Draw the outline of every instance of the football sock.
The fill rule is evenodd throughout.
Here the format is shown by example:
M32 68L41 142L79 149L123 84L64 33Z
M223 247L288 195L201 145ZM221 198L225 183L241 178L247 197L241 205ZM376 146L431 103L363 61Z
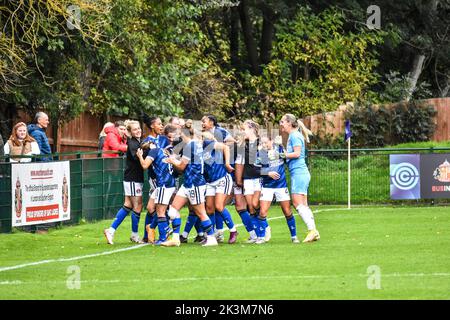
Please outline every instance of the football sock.
M257 217L258 217L255 213L253 214L250 213L250 218L252 226L252 227L255 231L258 227L258 223L259 225L258 221Z
M216 210L214 215L215 219L215 226L217 230L223 230L224 226L224 219L221 214L217 211Z
M231 232L235 232L236 230L236 228L233 221L230 213L227 208L223 208L225 209L221 212L217 212L216 210L216 216L217 218L217 214L222 217L222 219L225 223ZM222 228L223 230L223 226L222 224ZM217 227L218 229L220 228L218 227Z
M152 222L151 220L150 227L151 229L155 229L158 225L158 217L156 213L156 211L153 215Z
M300 205L296 208L298 213L306 225L308 230L312 230L316 229L313 213L309 207L302 205Z
M266 230L265 224L266 222L266 218L258 215L257 220L258 225L256 229L255 228L257 237L262 238L266 237L265 236Z
M137 234L139 225L140 217L140 213L139 213L132 211L131 210L132 228L132 232Z
M211 222L213 230L214 233L215 231L215 215L214 213L210 215L208 213L208 216Z
M124 206L117 212L116 217L111 226L111 228L116 229L117 229L122 222L132 209L125 206Z
M292 213L289 217L286 217L286 221L291 234L291 237L295 237L296 235L296 224L295 217Z
M208 220L201 221L201 226L206 233L210 236L214 235L214 230L210 219L206 219Z
M201 220L198 218L194 226L198 235L201 236L205 235L204 234L204 231L201 224Z
M156 213L154 212L151 213L147 212L145 218L145 226L149 225L149 223L150 225L153 219L153 215ZM142 238L147 239L148 237L148 235L147 228L144 228L144 237Z
M247 210L243 209L245 210L239 210L238 212L245 227L248 232L251 232L253 229L254 231L253 226L251 222L250 216Z
M187 238L191 230L197 222L199 220L195 213L190 211L185 225L183 233L183 237Z
M173 235L174 234L178 234L179 236L181 225L181 218L179 217L177 218L175 218L172 222Z
M167 239L167 232L169 228L168 222L166 217L158 217L158 225L159 237L158 241L166 241Z

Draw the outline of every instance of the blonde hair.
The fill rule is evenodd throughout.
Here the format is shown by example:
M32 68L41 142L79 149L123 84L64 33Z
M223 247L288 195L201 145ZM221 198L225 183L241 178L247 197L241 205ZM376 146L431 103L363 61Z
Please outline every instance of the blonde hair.
M105 130L107 127L114 126L114 123L110 122L106 122L103 127L99 135L101 137L106 136Z
M258 137L259 135L259 124L252 120L249 119L244 121L243 125L246 125L254 130L255 135Z
M285 120L291 124L293 128L298 128L302 134L304 138L307 143L311 143L310 142L309 136L311 136L313 135L312 131L309 130L300 119L298 119L292 114L285 114L283 117Z
M214 140L214 141L216 140L214 136L211 132L207 131L203 131L202 130L201 135L204 140Z
M127 119L129 120L125 120L124 123L125 126L128 131L131 132L131 129L133 125L138 125L140 128L140 124L139 121L133 120Z

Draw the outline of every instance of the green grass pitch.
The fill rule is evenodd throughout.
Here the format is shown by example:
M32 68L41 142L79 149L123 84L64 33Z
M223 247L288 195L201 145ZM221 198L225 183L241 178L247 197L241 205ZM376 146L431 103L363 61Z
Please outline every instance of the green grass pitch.
M326 207L313 207L321 239L311 244L292 244L286 223L279 208L275 206L270 211L272 240L264 245L244 244L247 234L238 216L234 215L240 234L236 245L221 244L217 247L204 248L191 242L177 247L167 248L148 245L133 245L129 240L131 219L127 217L116 233L115 245L107 245L102 232L112 220L54 229L45 235L18 232L0 235L0 299L174 299L191 300L216 299L450 299L450 209L445 207L362 207L349 210ZM303 238L307 230L302 221L296 216L299 238ZM142 235L143 220L139 228Z

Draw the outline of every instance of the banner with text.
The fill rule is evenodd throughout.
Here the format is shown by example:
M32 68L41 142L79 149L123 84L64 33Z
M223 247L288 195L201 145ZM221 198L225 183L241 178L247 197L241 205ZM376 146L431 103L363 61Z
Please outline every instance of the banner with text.
M390 191L391 199L397 200L400 199L427 199L450 198L450 164L448 160L450 159L450 154L447 153L443 154L436 153L434 154L396 154L390 155Z
M12 226L24 226L68 220L70 219L70 168L69 161L63 161L59 162L11 163L12 212Z

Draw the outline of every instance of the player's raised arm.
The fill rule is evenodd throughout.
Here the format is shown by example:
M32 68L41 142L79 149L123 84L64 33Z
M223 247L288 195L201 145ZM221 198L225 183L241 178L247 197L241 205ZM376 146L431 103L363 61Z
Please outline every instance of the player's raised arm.
M153 161L153 157L151 157L151 151L145 159L143 157L143 151L140 147L136 152L136 155L139 160L141 165L144 170L148 169Z
M171 155L171 156L165 159L164 161L167 163L172 164L172 165L176 170L180 171L184 171L184 170L189 162L189 158L188 158L184 156L180 159L177 159L175 155Z

